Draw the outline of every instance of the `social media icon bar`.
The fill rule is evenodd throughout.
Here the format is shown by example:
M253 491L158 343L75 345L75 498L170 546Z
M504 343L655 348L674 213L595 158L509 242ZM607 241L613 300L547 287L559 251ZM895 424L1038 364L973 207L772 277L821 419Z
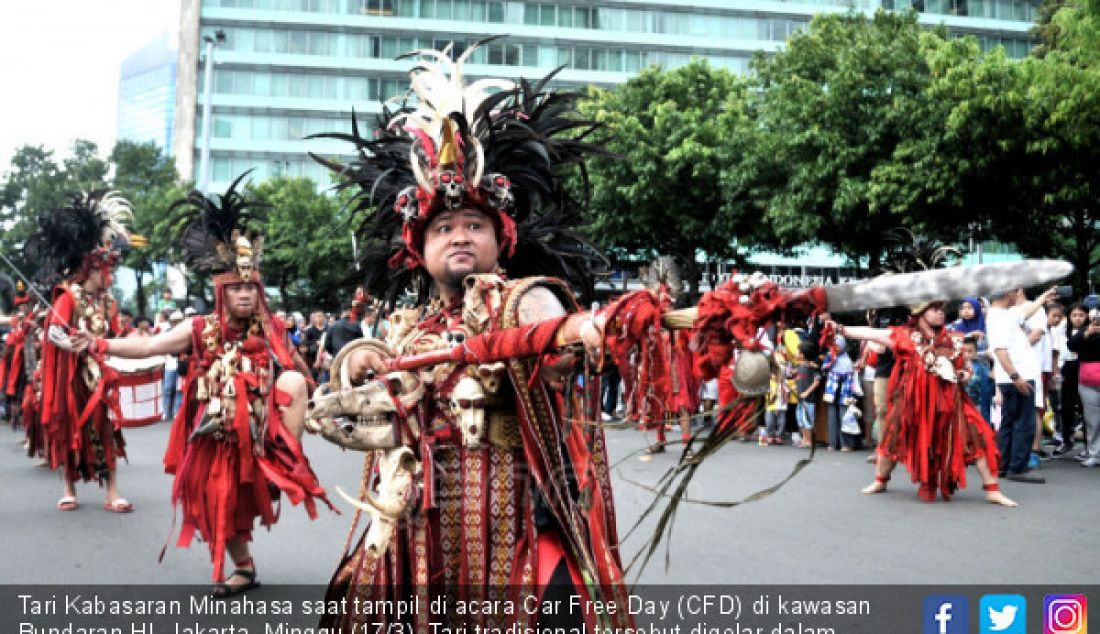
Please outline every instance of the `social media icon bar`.
M1027 613L1025 596L1020 595L1008 594L1006 595L985 595L981 598L979 606L979 634L1026 634Z
M1045 595L1043 612L1044 628L1044 634L1087 634L1087 599L1085 595L1069 594Z
M966 596L956 595L930 595L924 599L922 612L923 616L923 634L969 634L969 600Z

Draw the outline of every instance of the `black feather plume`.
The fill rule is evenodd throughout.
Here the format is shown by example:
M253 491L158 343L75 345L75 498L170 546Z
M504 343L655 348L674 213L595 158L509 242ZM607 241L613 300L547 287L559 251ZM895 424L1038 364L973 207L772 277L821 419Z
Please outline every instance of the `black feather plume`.
M125 244L127 235L121 223L129 217L129 203L111 192L95 191L89 194L72 194L68 206L37 216L37 231L29 239L26 247L28 257L39 262L38 281L48 287L79 270L85 255L105 245L109 241L115 244Z
M581 225L589 191L583 160L592 155L611 155L590 138L599 125L580 117L574 105L580 94L571 92L549 92L546 87L560 68L533 85L523 79L510 90L503 90L484 99L469 116L456 112L448 115L464 138L476 138L484 152L484 174L501 173L510 180L515 201L513 216L517 226L517 244L513 258L502 258L501 264L511 278L539 275L557 276L570 282L584 297L591 294L594 268L606 268L607 261L598 248L574 230ZM415 137L392 123L401 114L413 121L418 110L407 101L395 110L385 104L371 138L362 137L354 112L351 132L314 135L353 143L357 157L347 163L313 156L338 176L337 190L353 188L357 191L350 204L360 248L360 270L365 271L365 288L373 295L391 300L406 291L415 292L423 302L430 286L423 269L389 269L390 258L404 247L401 235L403 220L393 209L400 191L418 184L409 161ZM578 169L581 176L581 200L575 200L562 185L569 169ZM470 162L474 144L465 143L466 160Z
M193 190L170 206L168 212L172 218L172 224L180 228L179 249L186 265L195 270L211 274L234 270L236 260L232 243L234 231L250 237L260 234L264 220L263 211L267 206L257 200L246 198L238 189L238 185L253 170L249 170L238 177L229 187L224 194L209 196L198 190Z

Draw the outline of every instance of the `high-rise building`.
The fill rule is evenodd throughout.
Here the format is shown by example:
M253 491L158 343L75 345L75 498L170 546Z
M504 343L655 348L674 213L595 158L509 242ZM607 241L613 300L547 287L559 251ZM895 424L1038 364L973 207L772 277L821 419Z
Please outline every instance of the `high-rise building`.
M1038 0L807 0L799 3L770 0L642 0L533 2L464 0L204 0L182 0L175 156L183 177L197 176L201 137L202 38L220 30L227 36L215 53L210 150L212 188L222 187L241 172L255 167L258 180L279 174L305 175L325 184L328 174L305 153L346 153L347 144L302 138L315 133L349 129L349 114L354 108L370 126L383 98L399 95L407 86L410 61L394 61L396 55L419 48L441 48L452 41L457 52L483 37L506 35L476 51L466 68L469 76L537 77L562 64L567 68L558 76L558 84L610 86L625 81L652 63L669 69L687 63L693 55L705 56L714 65L744 73L755 50L776 51L790 34L806 26L814 13L829 11L899 9L913 3L925 25L944 24L955 34L976 34L985 46L1004 45L1010 56L1026 56Z
M134 141L143 143L153 141L167 153L173 152L176 99L176 83L177 51L167 32L123 60L121 67L117 116L117 139Z

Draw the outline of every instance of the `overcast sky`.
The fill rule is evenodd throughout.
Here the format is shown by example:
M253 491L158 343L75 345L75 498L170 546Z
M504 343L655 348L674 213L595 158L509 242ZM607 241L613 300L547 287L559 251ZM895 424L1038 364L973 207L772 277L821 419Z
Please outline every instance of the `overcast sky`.
M41 144L55 150L55 160L67 156L73 138L86 138L98 143L101 157L108 155L116 137L116 109L121 60L165 32L177 30L179 0L0 0L0 173L9 171L12 152L24 144Z

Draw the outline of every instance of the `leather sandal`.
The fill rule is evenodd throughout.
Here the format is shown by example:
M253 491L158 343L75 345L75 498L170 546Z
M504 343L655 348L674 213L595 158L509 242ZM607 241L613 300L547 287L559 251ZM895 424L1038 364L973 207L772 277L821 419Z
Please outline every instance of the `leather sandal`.
M259 588L261 584L256 579L256 571L253 569L235 569L229 577L238 576L246 579L246 583L231 585L223 582L215 585L211 593L212 597L220 599L232 597L254 589Z

